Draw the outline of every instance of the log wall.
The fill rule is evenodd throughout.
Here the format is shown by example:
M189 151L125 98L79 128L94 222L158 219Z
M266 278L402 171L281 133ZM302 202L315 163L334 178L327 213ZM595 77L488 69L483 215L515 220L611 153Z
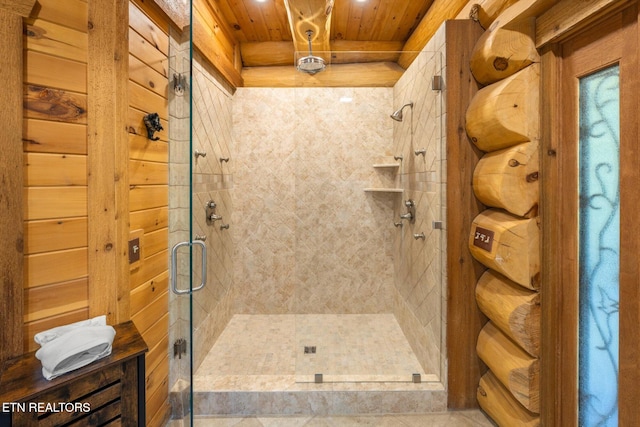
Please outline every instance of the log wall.
M479 382L477 397L480 407L500 426L526 425L535 426L540 425L540 371L539 366L540 312L538 291L540 278L540 235L537 208L539 201L538 176L539 154L539 58L534 44L535 30L531 16L539 12L542 2L522 0L503 10L491 23L484 23L487 30L477 43L471 58L470 67L477 82L484 86L471 101L466 116L466 130L471 142L485 153L474 171L474 191L477 199L489 207L473 220L468 242L472 256L488 268L476 285L476 297L479 309L490 319L478 336L477 354L489 369ZM497 2L484 2L494 9L499 10ZM488 10L481 19L485 20L494 13Z
M129 5L129 111L127 121L129 145L129 163L128 172L130 188L129 216L131 234L141 236L141 263L130 271L130 282L131 318L139 330L149 348L146 358L146 409L148 426L162 426L171 412L168 400L169 346L168 331L169 321L168 308L169 290L168 267L168 132L168 89L169 21L156 11L150 10L141 1L139 6L133 0ZM148 113L159 113L163 130L155 134L159 141L149 140L142 119Z

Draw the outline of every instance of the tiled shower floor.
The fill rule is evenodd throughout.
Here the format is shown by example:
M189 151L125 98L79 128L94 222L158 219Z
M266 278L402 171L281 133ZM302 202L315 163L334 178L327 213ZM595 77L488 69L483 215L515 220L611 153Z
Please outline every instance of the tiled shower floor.
M296 384L315 383L315 374L322 374L324 383L355 382L397 382L412 383L412 374L420 374L422 382L433 382L438 380L437 376L425 373L416 358L398 324L392 314L338 315L312 315L235 315L196 372L194 385L196 390L284 390L294 388ZM315 347L315 353L305 353L305 348Z
M193 408L195 417L226 416L290 416L299 415L324 416L363 414L426 413L446 411L446 392L436 375L423 372L393 315L377 314L371 315L235 315L194 375L193 388ZM316 346L316 354L304 354L304 346ZM412 383L414 373L420 373L422 382ZM323 383L315 383L315 374L323 374Z

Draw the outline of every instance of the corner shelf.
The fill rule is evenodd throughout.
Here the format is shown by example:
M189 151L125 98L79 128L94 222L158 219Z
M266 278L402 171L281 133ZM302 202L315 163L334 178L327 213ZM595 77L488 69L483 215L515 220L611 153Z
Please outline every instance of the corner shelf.
M365 192L384 193L403 193L404 190L401 188L365 188L364 190Z
M373 167L376 168L399 168L401 164L397 163L376 163L378 164L373 164Z
M375 163L372 165L374 169L383 169L392 170L392 174L396 174L401 165L400 162L396 161L389 156L384 156L378 158L379 163ZM364 192L373 193L400 194L401 194L405 191L401 188L396 188L374 187L364 188Z

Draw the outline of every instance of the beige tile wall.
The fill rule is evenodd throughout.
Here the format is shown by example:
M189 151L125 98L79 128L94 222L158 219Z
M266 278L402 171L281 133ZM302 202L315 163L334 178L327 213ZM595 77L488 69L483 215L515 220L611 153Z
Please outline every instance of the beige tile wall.
M430 90L433 74L442 75L442 56L430 52L443 46L444 40L439 32L394 88L299 88L293 89L241 88L234 94L215 77L215 73L196 62L194 69L194 148L208 153L194 165L194 234L206 235L209 252L209 285L194 301L196 367L233 314L336 313L394 313L426 372L445 375L444 313L442 307L445 299L444 230L432 230L432 221L444 219L442 169L444 162L441 93ZM176 159L170 170L172 185L185 186L190 153L184 125L184 105L173 110L172 156ZM170 243L187 239L188 221L188 199L181 190L172 199L170 219L175 227ZM176 313L189 309L175 297L172 303L172 337L189 335L185 321ZM417 221L400 229L392 224L404 210L403 200L410 198L417 202ZM204 202L213 198L224 221L208 225L204 219ZM405 159L398 170L373 169L373 163L400 153ZM414 101L413 122L407 109L404 123L393 122L388 115L407 101ZM406 192L402 195L365 193L363 188L401 186ZM414 240L412 234L424 232L427 240ZM413 150L426 148L427 156L415 156ZM230 224L230 230L219 230L220 223ZM220 163L219 157L230 157L230 163ZM172 370L173 381L180 376Z
M393 89L389 88L316 88L272 89L240 88L234 97L233 128L237 160L234 187L234 221L237 225L236 240L235 287L237 291L235 312L267 314L290 313L391 313L393 297L393 232L392 217L393 195L375 196L364 192L365 187L380 186L385 177L371 167L380 156L389 155L392 145L392 120L388 117L392 110Z
M404 156L400 173L400 186L404 189L403 200L412 199L416 205L416 217L414 223L405 222L400 232L396 233L394 244L397 256L395 260L395 283L399 297L393 312L426 372L435 373L443 380L444 365L443 302L446 297L445 262L445 230L434 229L433 222L445 219L443 208L445 184L442 179L445 153L443 146L444 111L442 103L442 92L432 90L432 79L434 75L443 75L442 63L443 32L439 31L404 74L394 88L394 107L398 108L407 102L414 101L413 113L408 108L404 110L405 118L403 122L394 124L394 154ZM407 210L401 201L395 205L396 218ZM412 235L424 233L426 240L416 240ZM416 155L414 151L426 149L426 155Z

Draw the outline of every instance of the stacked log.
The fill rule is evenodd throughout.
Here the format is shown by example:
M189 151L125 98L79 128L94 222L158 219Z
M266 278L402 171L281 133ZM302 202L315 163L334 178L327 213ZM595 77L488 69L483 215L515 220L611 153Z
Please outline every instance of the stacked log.
M472 100L466 113L466 131L472 143L485 153L474 170L473 187L475 196L487 209L474 218L469 239L469 248L472 256L488 268L476 285L476 298L479 309L490 319L479 334L476 348L478 356L488 367L487 373L481 378L477 393L479 405L499 426L538 426L540 422L539 364L540 328L540 297L538 292L540 276L540 234L537 208L539 201L538 171L539 165L539 90L540 80L539 59L534 42L534 17L545 0L520 0L504 10L494 21L475 46L470 63L472 74L483 87Z
M500 150L488 153L478 163L473 176L473 186L476 196L484 205L503 209L516 215L529 218L536 216L539 197L538 172L539 168L538 141L531 141Z
M480 309L491 321L500 330L528 353L533 356L539 356L540 338L540 298L539 293L526 289L494 271L489 269L480 278L476 287L476 300Z

